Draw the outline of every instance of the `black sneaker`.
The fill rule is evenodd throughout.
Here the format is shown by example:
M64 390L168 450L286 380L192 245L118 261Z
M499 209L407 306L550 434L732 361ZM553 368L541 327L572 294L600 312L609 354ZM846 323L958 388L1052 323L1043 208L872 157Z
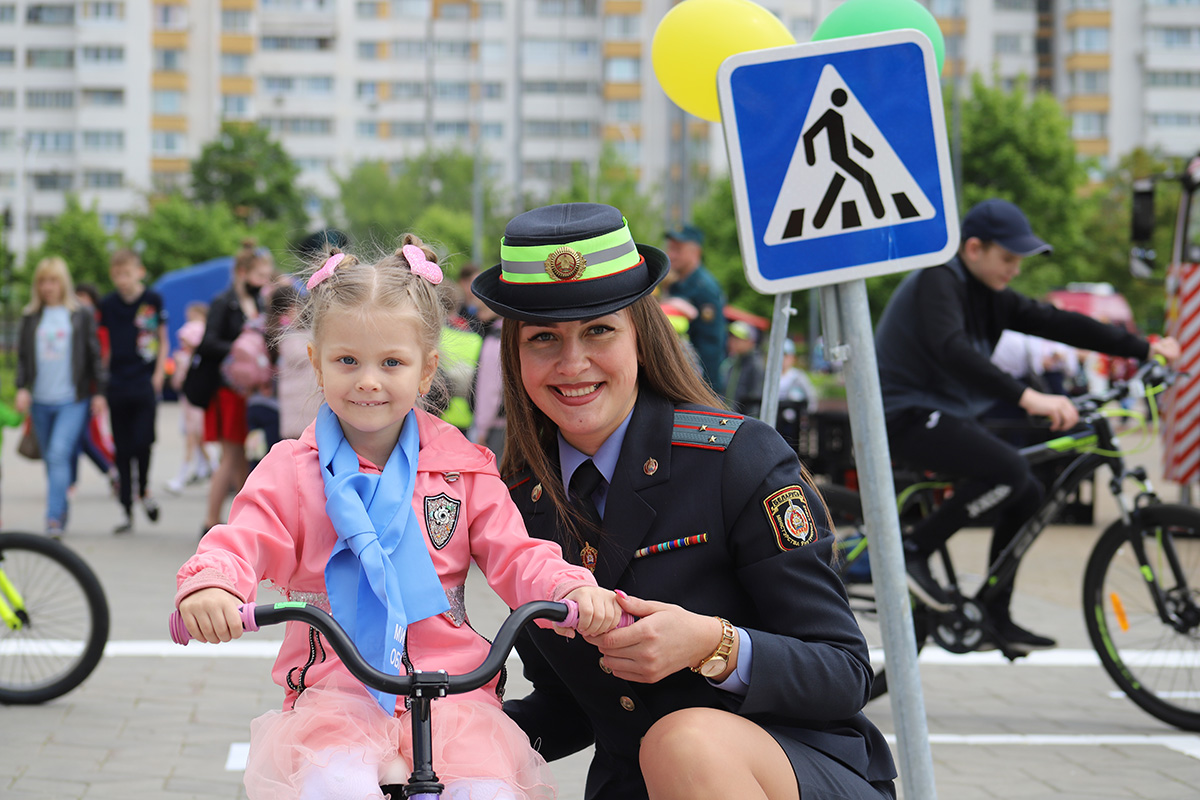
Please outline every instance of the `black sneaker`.
M922 555L907 541L904 548L908 589L920 600L933 610L942 612L951 610L955 605L931 572L927 556Z
M157 522L160 515L160 508L155 499L152 497L147 496L142 498L143 507L149 519L153 522Z
M113 532L115 534L124 534L132 532L133 528L133 524L132 515L127 512L123 522L114 527Z
M1020 627L1010 620L994 622L997 635L1006 642L1012 650L1025 653L1035 650L1051 649L1057 647L1057 643L1054 639L1036 634Z

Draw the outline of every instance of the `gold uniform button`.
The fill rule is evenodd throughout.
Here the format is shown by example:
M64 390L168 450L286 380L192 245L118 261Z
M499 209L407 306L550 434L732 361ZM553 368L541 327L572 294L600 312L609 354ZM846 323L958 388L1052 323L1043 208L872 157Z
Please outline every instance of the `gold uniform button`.
M630 697L626 696L621 696L619 701L621 706L624 710L632 712L635 707L634 701Z
M612 674L612 670L608 667L604 661L603 657L601 657L598 662L601 670L607 674Z

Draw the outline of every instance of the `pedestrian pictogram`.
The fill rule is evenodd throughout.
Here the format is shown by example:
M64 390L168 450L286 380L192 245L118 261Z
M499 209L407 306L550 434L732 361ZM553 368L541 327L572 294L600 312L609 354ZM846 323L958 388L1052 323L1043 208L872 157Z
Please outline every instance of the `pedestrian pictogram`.
M931 219L936 215L933 206L833 64L825 64L763 240L769 245Z
M729 155L739 237L748 283L760 292L774 294L945 263L958 248L958 221L940 88L931 41L922 32L906 29L740 53L725 60L718 71L718 94Z

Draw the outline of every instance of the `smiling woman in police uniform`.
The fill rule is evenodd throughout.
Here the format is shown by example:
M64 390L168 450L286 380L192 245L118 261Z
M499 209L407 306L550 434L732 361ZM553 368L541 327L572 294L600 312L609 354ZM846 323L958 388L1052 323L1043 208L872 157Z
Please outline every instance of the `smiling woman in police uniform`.
M567 204L535 209L510 220L501 245L502 263L478 276L472 291L499 315L518 322L504 325L502 343L507 431L502 468L531 535L560 543L567 559L592 568L600 585L629 593L623 604L639 621L588 642L529 629L518 647L534 692L504 706L549 761L596 744L585 793L588 799L748 797L856 800L895 797L893 760L879 731L861 713L872 679L866 646L830 562L833 539L823 505L792 451L769 425L728 413L692 369L651 292L668 268L662 251L635 243L619 210L597 204Z

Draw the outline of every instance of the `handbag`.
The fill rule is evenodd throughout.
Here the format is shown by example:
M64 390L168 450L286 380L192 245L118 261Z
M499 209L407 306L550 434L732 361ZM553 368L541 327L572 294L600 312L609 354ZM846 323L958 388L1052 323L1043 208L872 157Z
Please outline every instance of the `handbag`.
M40 460L42 457L40 446L36 433L33 427L31 418L27 417L24 426L22 434L17 450L19 454L32 460Z

